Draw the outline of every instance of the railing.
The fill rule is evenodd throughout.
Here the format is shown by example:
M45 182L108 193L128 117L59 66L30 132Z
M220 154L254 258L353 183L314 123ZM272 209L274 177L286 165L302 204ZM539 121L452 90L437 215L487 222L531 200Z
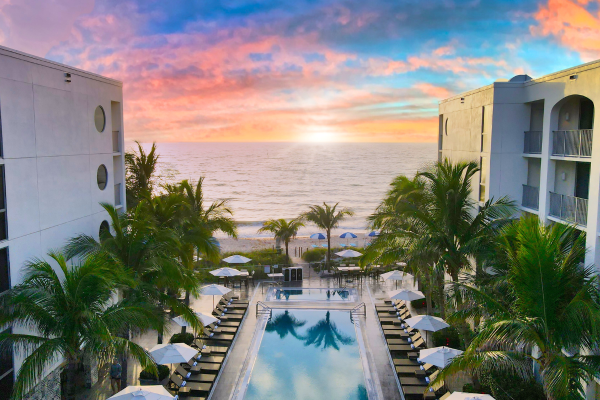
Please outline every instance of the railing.
M525 131L524 134L524 153L529 154L541 154L542 146L542 139L543 131Z
M550 208L549 215L553 216L565 221L575 223L579 225L586 226L587 222L588 200L586 199L550 192Z
M532 209L537 210L539 209L539 187L535 187L527 185L523 185L523 189L522 206Z
M119 131L113 131L112 134L112 139L113 151L114 153L118 153L121 152L120 143L120 138Z
M114 200L115 206L119 206L122 205L121 194L121 185L120 183L114 185Z
M583 129L581 130L562 130L553 132L553 143L552 154L553 156L574 157L591 157L593 134L593 129Z
M257 301L256 306L256 316L263 315L269 315L269 319L272 315L272 309L264 303L260 301Z
M351 315L365 315L366 317L366 304L363 302L355 306L351 311Z

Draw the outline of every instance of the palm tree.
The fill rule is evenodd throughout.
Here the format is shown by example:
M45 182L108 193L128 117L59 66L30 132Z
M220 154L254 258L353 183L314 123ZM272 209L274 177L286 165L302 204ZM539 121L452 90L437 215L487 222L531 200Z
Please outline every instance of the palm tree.
M282 340L289 334L296 338L299 338L299 335L297 334L296 329L305 325L307 321L300 321L286 310L285 312L268 321L265 330L268 332L276 332Z
M156 153L156 143L153 143L150 152L146 153L141 144L136 141L138 148L137 152L126 152L125 157L125 164L127 173L126 180L126 196L128 204L128 208L132 208L146 195L151 195L154 187L155 180L154 175L159 157Z
M452 318L485 318L481 330L464 353L455 359L442 371L441 379L461 370L469 371L477 375L483 373L510 373L530 380L533 374L532 361L538 371L547 399L584 399L583 383L600 377L600 304L598 279L593 268L584 266L585 238L575 228L561 224L544 226L534 217L525 217L503 230L497 259L492 268L492 275L487 278L487 285L478 288L467 283L455 283L456 289L462 292L463 306Z
M26 357L17 375L12 395L13 399L20 399L35 385L46 369L62 358L67 362L66 384L63 391L67 399L74 399L77 367L85 355L97 358L102 363L108 361L117 352L127 352L141 363L142 367L156 368L151 356L140 346L117 335L127 322L143 329L162 329L162 320L157 315L152 304L124 300L113 302L113 294L117 283L114 271L105 260L95 257L88 257L78 266L69 267L63 254L50 252L49 257L58 265L59 273L45 260L36 259L26 264L24 281L0 296L0 326L12 325L17 328L26 328L35 332L30 334L0 333L0 350L6 350L10 348Z
M317 205L310 206L308 211L301 216L308 221L313 223L318 227L325 230L328 242L327 259L326 257L327 264L329 267L331 256L331 230L337 228L342 220L348 216L353 216L354 212L348 208L342 208L341 210L337 210L338 203L332 206L323 202L323 206Z
M271 219L264 222L262 227L258 231L258 233L269 232L274 234L275 238L279 239L284 242L285 246L286 256L289 256L289 253L288 249L290 240L296 237L298 232L299 228L305 226L301 218L297 218L289 221L289 222L284 219Z
M323 349L332 348L339 351L340 348L338 342L344 345L348 345L354 343L354 339L340 331L339 330L334 322L330 320L330 311L327 311L324 319L318 321L317 324L308 329L306 337L303 337L305 346L313 345L317 347L323 346Z

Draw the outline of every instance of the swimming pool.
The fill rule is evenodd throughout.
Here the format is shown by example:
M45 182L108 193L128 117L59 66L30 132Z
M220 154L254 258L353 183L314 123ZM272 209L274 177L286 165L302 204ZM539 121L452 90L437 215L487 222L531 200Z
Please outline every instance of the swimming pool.
M270 288L265 301L339 301L350 302L357 301L356 290L354 289L338 288Z
M361 400L368 399L360 347L361 340L357 336L357 331L348 311L330 310L293 310L273 309L271 319L267 322L253 367L250 369L249 382L242 398L245 400L272 399L296 400L294 399Z

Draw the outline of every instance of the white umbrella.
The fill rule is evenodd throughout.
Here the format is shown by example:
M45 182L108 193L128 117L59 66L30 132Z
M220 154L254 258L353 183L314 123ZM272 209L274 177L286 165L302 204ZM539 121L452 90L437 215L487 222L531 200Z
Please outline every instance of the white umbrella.
M206 295L212 295L213 297L213 309L214 307L214 296L217 295L223 295L230 292L232 290L223 286L215 284L211 284L205 286L200 289L200 293Z
M397 286L397 281L402 281L404 278L403 272L401 271L394 270L380 275L385 280L395 280L396 282L396 288Z
M230 277L239 275L242 273L238 270L233 268L225 267L224 268L220 268L209 272L213 275L216 276Z
M352 250L345 250L335 253L337 255L344 258L354 258L362 256L362 253Z
M159 385L153 385L149 386L129 386L108 399L117 400L163 400L174 399L175 397L170 394L163 386Z
M414 328L423 330L427 332L430 331L435 332L442 329L449 327L450 325L448 324L441 318L428 315L421 315L405 320L405 323ZM427 342L427 335L426 340Z
M160 344L153 347L149 352L157 364L164 364L183 363L188 361L198 353L198 350L184 343L170 343L168 344Z
M196 312L196 314L203 325L203 326L207 326L215 322L219 321L218 319L210 315L205 314L198 312Z
M470 393L458 392L454 392L445 400L495 400L493 397L487 394Z
M443 368L455 357L463 353L463 351L443 346L434 348L420 350L419 360L424 363L428 363L434 365L438 367Z
M393 299L403 300L407 301L411 301L425 298L424 294L421 291L405 289L399 289L401 290L394 291L390 293L390 298Z
M240 255L234 255L221 260L230 264L244 264L250 261L251 261L251 259Z

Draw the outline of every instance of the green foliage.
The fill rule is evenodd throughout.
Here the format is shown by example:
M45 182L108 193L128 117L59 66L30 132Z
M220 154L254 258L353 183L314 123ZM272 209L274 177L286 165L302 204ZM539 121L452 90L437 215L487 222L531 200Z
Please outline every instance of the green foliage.
M325 257L327 250L326 248L315 248L304 252L302 256L302 259L307 262L318 262L322 261Z
M173 335L172 336L169 342L170 343L184 343L188 345L192 344L194 340L194 336L192 333L186 332L184 333L177 333Z
M323 202L323 206L315 205L309 207L309 211L305 212L302 216L303 219L314 224L319 228L324 229L326 232L328 248L327 251L327 265L330 265L331 255L331 230L337 228L340 222L347 217L355 215L351 209L345 208L337 209L339 202L332 206Z
M433 336L432 337L434 347L444 346L459 349L463 349L462 342L458 330L452 326L436 332L430 333L428 334Z
M269 232L273 233L275 238L280 240L284 242L286 255L289 255L289 243L291 239L295 238L298 232L299 228L304 226L304 224L300 218L296 218L289 221L282 219L273 219L265 221L262 227L257 231L260 233L265 232Z
M496 400L546 400L546 396L543 389L542 385L534 379L523 380L512 374L496 372L482 373L478 381L482 389L477 393L483 393L490 394Z
M151 369L145 368L147 369L142 370L139 375L139 379L152 380L157 380L157 376L156 372ZM161 381L168 377L170 373L169 367L165 365L158 365L158 381Z
M159 157L156 153L156 143L153 143L150 152L146 153L141 144L136 141L138 147L137 151L130 152L126 152L125 156L126 176L126 196L128 208L135 207L145 196L151 196L155 184L156 178L154 175Z

